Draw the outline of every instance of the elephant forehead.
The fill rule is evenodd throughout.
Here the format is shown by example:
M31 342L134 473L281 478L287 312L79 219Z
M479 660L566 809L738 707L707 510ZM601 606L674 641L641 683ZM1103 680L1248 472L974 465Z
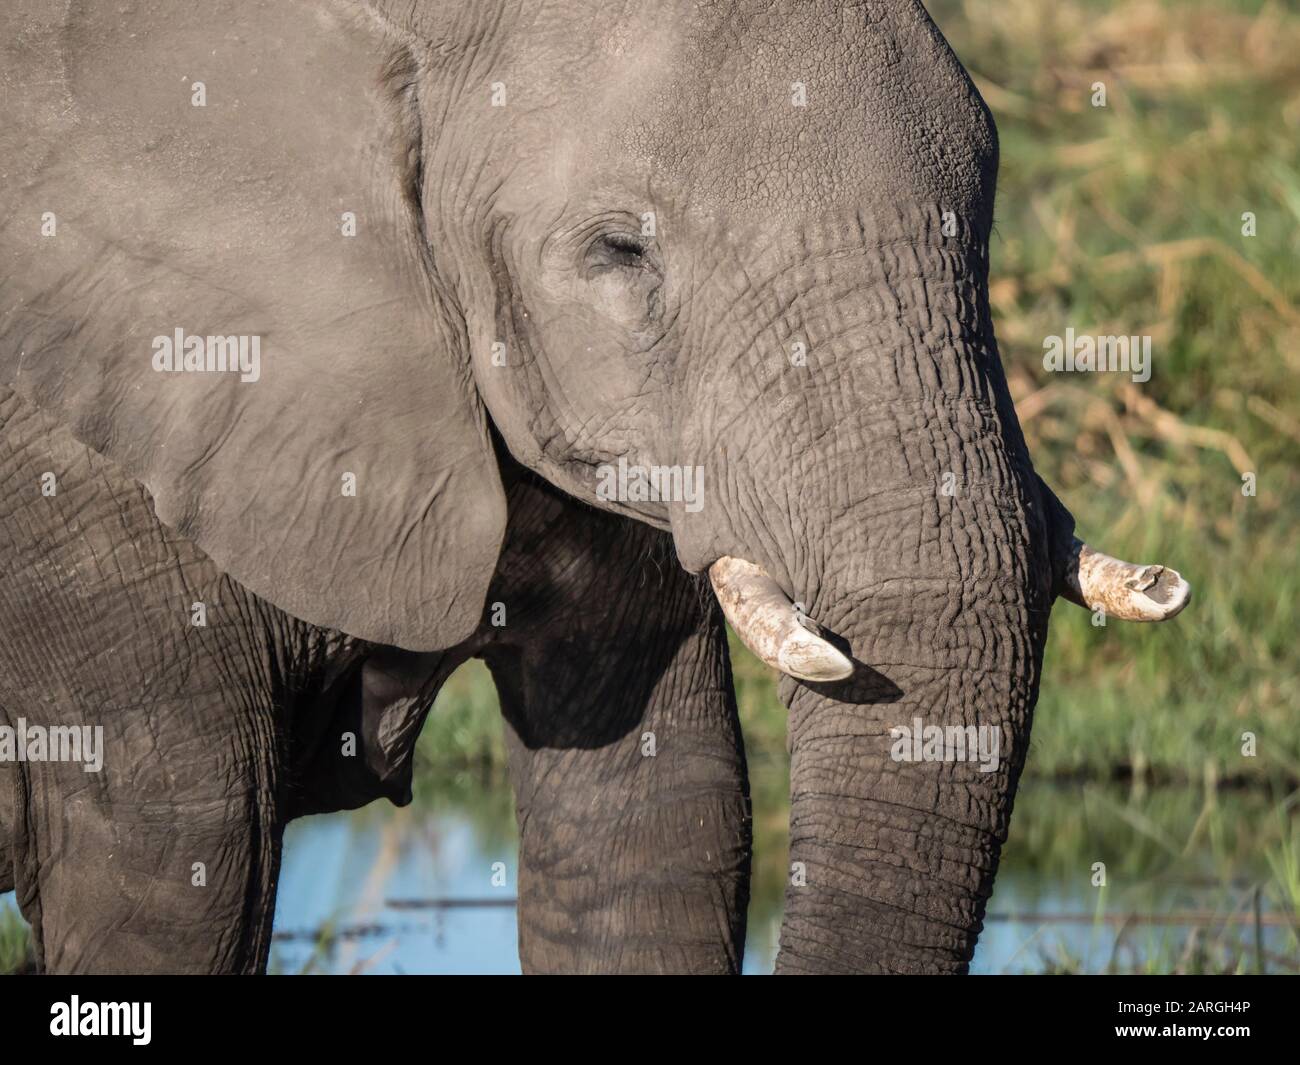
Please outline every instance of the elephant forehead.
M965 72L924 11L914 4L805 1L797 3L715 3L662 0L625 7L621 18L596 13L580 28L556 14L533 20L527 40L506 48L521 88L553 121L551 144L567 172L614 170L643 189L659 183L708 218L760 210L770 217L850 207L872 210L903 202L941 204L976 221L990 212L996 165L996 134L986 108Z

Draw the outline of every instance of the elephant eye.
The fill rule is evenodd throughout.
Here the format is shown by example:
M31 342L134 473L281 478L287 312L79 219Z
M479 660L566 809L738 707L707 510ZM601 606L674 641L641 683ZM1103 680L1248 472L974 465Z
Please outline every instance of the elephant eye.
M593 272L615 269L625 269L636 270L651 265L647 253L647 246L642 239L627 233L608 233L600 236L589 246L586 258L586 267Z
M661 312L661 290L664 278L658 251L652 242L633 230L612 227L594 234L581 253L581 275L586 284L584 297L609 318L632 329L641 329L658 318Z

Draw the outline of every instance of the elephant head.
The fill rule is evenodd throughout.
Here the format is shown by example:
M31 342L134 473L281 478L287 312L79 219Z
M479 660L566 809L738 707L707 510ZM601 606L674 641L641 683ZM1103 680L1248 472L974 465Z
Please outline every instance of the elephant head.
M1188 590L1174 571L1128 567L1079 545L1068 513L1033 471L999 360L986 295L998 145L990 112L920 4L505 2L281 4L226 0L183 11L146 34L124 32L119 13L88 9L73 39L37 4L11 49L48 52L78 98L19 96L21 142L2 153L30 211L5 219L3 380L147 485L159 513L250 589L305 620L415 652L451 647L477 626L507 524L501 450L570 497L670 533L682 567L708 575L739 637L779 671L790 716L792 862L779 969L961 970L972 955L1023 763L1054 595L1143 620L1177 612ZM891 758L895 730L913 723L989 731L1001 755L993 764ZM225 337L257 338L260 368L216 369ZM610 471L649 472L645 492Z

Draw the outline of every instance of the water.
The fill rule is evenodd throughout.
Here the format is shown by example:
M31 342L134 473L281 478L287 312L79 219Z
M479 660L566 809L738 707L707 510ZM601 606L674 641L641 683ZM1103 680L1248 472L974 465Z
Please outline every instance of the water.
M1207 798L1196 789L1165 789L1149 793L1028 781L1022 786L1013 829L972 969L976 973L1211 968L1253 967L1259 947L1271 972L1300 968L1300 954L1293 928L1280 922L1254 927L1255 884L1264 885L1259 906L1266 922L1284 921L1286 895L1273 887L1278 862L1294 861L1294 853L1281 850L1289 821L1267 797L1256 793ZM270 969L287 973L518 973L514 900L517 869L509 790L505 784L479 781L402 810L378 803L362 811L303 819L290 826L286 838ZM755 819L759 829L745 973L770 973L776 953L785 865L784 840L777 809ZM1176 916L1174 924L1143 924L1152 917ZM1098 863L1105 863L1106 887L1097 887Z
M518 974L516 913L513 904L517 867L514 846L488 842L469 818L453 813L426 813L410 808L361 819L336 814L295 822L287 834L276 920L277 939L273 947L271 969L282 972L453 973ZM770 972L776 945L774 928L755 930L747 949L746 972ZM319 951L314 929L360 928L360 933ZM433 900L453 902L451 906L431 906Z
M1269 881L1269 801L1262 795L1223 796L1209 803L1196 789L1170 789L1144 794L1119 788L1063 787L1029 781L1022 788L1013 831L972 968L977 974L1150 968L1163 972L1200 956L1220 967L1243 955L1254 961L1253 887ZM277 931L358 928L359 934L320 952L311 936L276 940L273 965L280 971L377 972L518 972L515 915L512 905L516 870L513 831L504 784L460 793L448 808L395 810L377 806L359 814L313 818L294 824L287 839L277 918ZM770 973L776 955L784 872L784 837L759 830L745 973ZM1259 942L1271 955L1297 961L1295 937L1286 925L1263 926ZM475 901L474 907L430 908L430 900ZM1187 914L1194 923L1148 924L1147 920ZM1277 920L1276 898L1264 893L1260 908ZM470 815L487 807L501 811L501 820ZM1105 886L1098 886L1098 862L1105 863ZM780 819L759 816L760 826Z
M514 901L516 866L514 846L494 845L466 816L394 809L377 816L328 815L304 819L291 825L286 838L270 968L280 972L329 972L518 974ZM345 931L360 928L359 934L342 937L325 952L319 951L320 929ZM408 903L427 904L429 900L475 904L413 909Z

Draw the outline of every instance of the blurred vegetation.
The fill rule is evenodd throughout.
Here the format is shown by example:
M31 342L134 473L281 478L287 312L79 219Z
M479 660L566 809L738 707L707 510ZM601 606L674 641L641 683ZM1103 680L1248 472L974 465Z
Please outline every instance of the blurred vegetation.
M1055 610L1028 772L1105 774L1120 768L1178 777L1300 777L1300 657L1296 652L1297 601L1300 597L1300 309L1300 14L1294 5L1268 2L937 0L931 11L978 84L999 124L1002 156L990 293L1002 354L1036 465L1075 515L1081 534L1109 553L1137 560L1168 561L1194 584L1194 601L1183 616L1167 626L1093 625L1086 611ZM1141 385L1124 374L1052 375L1042 370L1043 338L1072 326L1079 333L1153 336L1153 376ZM1241 757L1243 730L1258 735L1258 757ZM1105 85L1107 107L1092 107L1093 85ZM1257 236L1242 235L1245 212L1255 215ZM1256 496L1242 495L1246 474L1255 474Z
M0 974L18 974L32 971L34 963L30 932L15 906L0 901Z

